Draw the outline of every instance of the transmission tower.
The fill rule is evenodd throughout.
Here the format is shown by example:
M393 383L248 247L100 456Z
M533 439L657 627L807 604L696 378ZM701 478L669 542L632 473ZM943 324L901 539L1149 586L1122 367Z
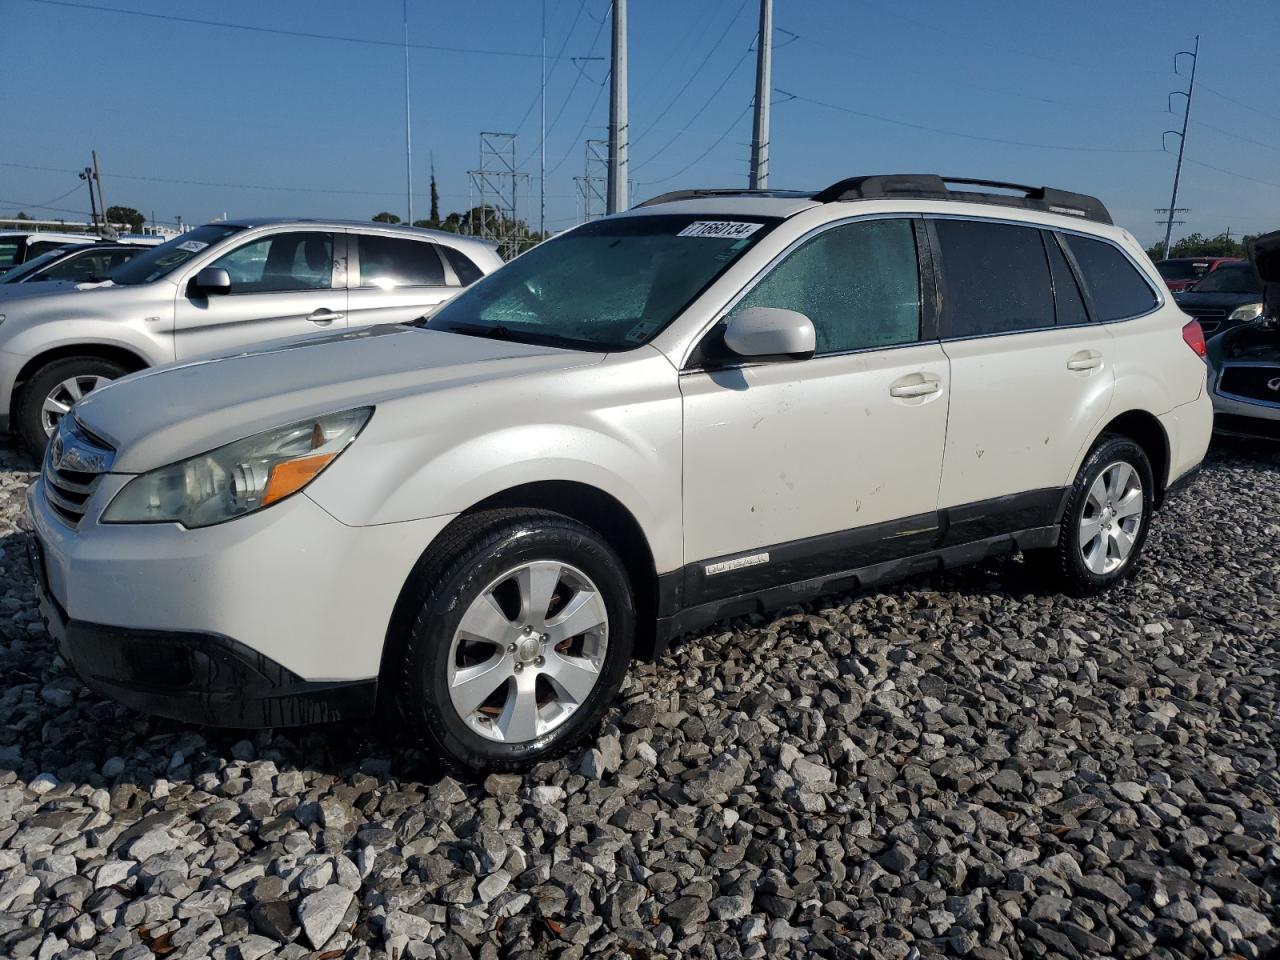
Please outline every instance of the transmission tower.
M472 235L497 241L499 255L508 260L518 254L523 237L517 214L519 186L528 182L528 175L517 170L516 134L489 132L481 132L480 137L480 162L478 168L468 171L471 196L479 199L469 208L467 229Z
M603 139L588 139L586 143L584 175L574 178L578 187L583 221L589 221L603 215L607 209L608 141Z

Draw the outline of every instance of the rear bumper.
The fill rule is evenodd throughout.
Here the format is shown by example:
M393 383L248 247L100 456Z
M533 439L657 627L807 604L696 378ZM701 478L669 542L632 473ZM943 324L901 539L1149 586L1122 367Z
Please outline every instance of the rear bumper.
M40 610L61 654L89 688L132 709L185 722L232 728L266 728L363 719L372 716L376 705L377 681L309 682L236 640L214 634L128 629L70 619L45 586L40 556L34 550L32 560L40 590Z

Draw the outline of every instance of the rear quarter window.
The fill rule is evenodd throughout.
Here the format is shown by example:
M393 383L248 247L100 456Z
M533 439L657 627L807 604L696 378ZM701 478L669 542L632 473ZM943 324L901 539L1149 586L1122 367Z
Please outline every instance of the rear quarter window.
M1072 234L1063 236L1079 267L1097 319L1103 322L1117 321L1147 313L1157 306L1158 300L1154 291L1131 261L1116 247L1106 242Z
M445 256L462 286L468 286L483 276L483 272L462 252L452 247L442 244L436 247Z

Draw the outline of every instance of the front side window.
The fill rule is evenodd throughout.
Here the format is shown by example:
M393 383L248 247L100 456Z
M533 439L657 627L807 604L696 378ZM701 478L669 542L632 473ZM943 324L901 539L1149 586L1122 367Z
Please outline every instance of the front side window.
M409 286L439 286L445 283L444 269L433 244L423 241L378 235L363 235L359 236L360 287L372 287L387 289Z
M937 219L933 221L939 246L943 284L942 334L946 338L962 338L1047 328L1055 326L1055 308L1048 261L1039 230L1034 227L979 221Z
M677 317L700 294L777 223L775 219L707 215L641 214L590 222L536 246L465 290L430 317L425 326L429 329L591 350L626 350L645 344Z
M230 294L260 293L327 289L331 288L333 268L333 238L331 234L318 232L291 232L271 235L242 245L216 260L209 266L226 269L231 281Z
M1261 280L1251 264L1246 263L1225 264L1204 276L1192 289L1197 293L1262 294L1263 288Z
M734 314L751 307L773 307L797 311L808 317L815 326L817 355L916 342L919 336L921 307L918 262L912 222L905 219L857 221L832 228L805 242L762 278L734 307Z
M1143 277L1124 254L1110 243L1073 234L1065 234L1064 237L1079 266L1097 318L1106 323L1145 314L1155 308L1158 302L1156 295Z
M245 228L238 226L223 224L208 224L178 236L165 243L148 249L112 271L110 278L116 285L131 285L151 282L167 275L207 248L226 239Z

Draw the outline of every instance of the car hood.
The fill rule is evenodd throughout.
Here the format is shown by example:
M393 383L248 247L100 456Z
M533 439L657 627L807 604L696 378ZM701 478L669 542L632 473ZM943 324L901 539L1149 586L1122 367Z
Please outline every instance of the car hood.
M1262 299L1262 293L1226 293L1214 292L1202 293L1190 291L1175 294L1175 302L1181 306L1191 306L1220 307L1230 309L1252 303L1260 303Z
M93 392L75 406L75 417L87 429L117 449L114 472L137 473L189 457L256 433L316 415L459 386L601 362L603 355L468 336L401 325L387 325L329 336L279 342L237 355L167 365L139 372Z
M0 298L7 301L22 298L41 296L57 293L77 292L82 289L93 289L89 286L79 287L74 282L63 280L53 280L51 281L34 281L19 283L10 283L0 284Z

